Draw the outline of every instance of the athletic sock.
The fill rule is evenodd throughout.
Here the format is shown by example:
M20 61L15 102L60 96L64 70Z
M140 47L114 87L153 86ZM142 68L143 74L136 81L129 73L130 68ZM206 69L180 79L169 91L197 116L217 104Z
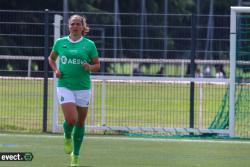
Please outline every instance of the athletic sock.
M74 125L69 125L67 121L65 120L63 124L64 131L64 135L66 136L63 136L67 139L71 139L72 132L74 127Z
M74 142L73 147L73 151L74 149L73 154L77 156L78 156L80 152L80 148L82 143L85 132L85 126L80 127L79 128L76 124L73 131L73 144Z

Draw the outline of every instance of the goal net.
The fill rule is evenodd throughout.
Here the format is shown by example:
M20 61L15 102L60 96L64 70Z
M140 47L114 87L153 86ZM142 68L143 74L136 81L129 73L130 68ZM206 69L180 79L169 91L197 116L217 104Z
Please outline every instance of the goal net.
M250 78L250 7L231 7L230 26L230 88L226 92L219 111L209 128L216 129L223 129L230 128L231 136L238 136L245 137L249 136L250 132L249 124L250 122L250 84L249 86Z
M237 136L249 136L250 132L249 126L250 120L250 84L249 86L250 80L250 7L232 7L231 10L231 46L236 49L231 49L232 55L236 55L231 59L235 60L235 104L235 131Z

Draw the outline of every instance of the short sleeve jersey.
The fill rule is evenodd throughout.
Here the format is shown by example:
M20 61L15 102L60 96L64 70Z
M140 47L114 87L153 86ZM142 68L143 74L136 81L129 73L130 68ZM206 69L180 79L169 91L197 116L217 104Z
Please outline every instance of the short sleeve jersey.
M71 90L86 90L91 88L90 73L90 72L85 70L82 65L84 62L91 63L91 59L97 57L98 53L94 42L84 37L83 37L77 41L73 41L68 37L70 36L65 36L67 37L60 38L54 43L52 51L56 53L59 57L59 69L62 74L62 75L58 80L57 86L59 87L63 87L67 88Z

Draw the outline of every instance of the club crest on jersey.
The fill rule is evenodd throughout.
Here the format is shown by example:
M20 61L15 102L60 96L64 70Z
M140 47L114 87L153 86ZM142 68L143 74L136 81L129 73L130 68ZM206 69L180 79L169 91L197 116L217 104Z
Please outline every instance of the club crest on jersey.
M66 56L62 56L61 59L62 64L66 64L67 62L67 57Z
M62 49L63 48L67 48L67 45L63 45Z

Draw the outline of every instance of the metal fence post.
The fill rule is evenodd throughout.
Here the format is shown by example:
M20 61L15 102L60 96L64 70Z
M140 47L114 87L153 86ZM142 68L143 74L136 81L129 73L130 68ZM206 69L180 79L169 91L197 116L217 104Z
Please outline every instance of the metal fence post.
M194 14L192 14L192 22L191 37L192 35L191 42L191 53L190 57L191 61L190 68L190 77L195 77L195 63L196 47L196 15ZM194 82L191 82L190 89L190 128L194 128L194 93L195 89L194 86Z
M47 111L48 89L48 53L49 55L48 51L49 47L48 46L48 39L49 19L49 10L47 9L45 9L45 13L44 28L44 87L43 104L43 132L47 132Z

